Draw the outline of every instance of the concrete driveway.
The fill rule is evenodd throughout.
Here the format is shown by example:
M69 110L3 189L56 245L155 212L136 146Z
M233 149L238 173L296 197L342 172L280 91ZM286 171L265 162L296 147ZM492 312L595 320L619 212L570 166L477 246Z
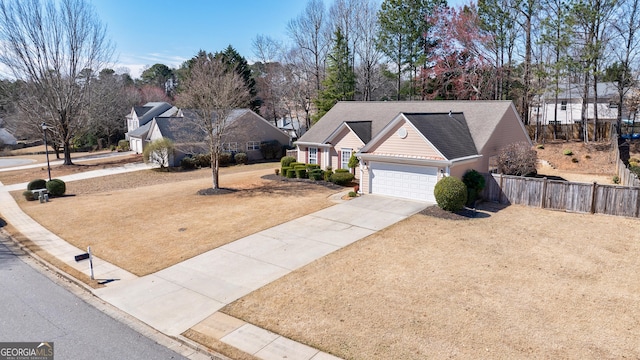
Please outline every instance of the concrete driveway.
M271 282L313 261L417 213L432 204L371 195L366 195L333 206L243 238L150 275L134 279L116 282L95 291L98 296L166 334L178 335L213 314L226 305Z

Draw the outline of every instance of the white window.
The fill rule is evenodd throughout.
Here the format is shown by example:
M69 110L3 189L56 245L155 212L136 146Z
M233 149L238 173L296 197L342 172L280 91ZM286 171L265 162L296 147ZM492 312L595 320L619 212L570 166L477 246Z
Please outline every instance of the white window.
M318 164L317 157L317 151L318 149L314 147L310 147L309 149L308 147L308 163L311 164Z
M223 143L222 146L222 150L226 152L237 152L238 147L237 146L237 142L229 142L227 143Z
M260 142L258 141L250 141L248 142L247 143L247 151L254 150L260 150Z
M341 164L340 168L344 169L348 169L349 168L348 164L352 153L352 149L341 149Z

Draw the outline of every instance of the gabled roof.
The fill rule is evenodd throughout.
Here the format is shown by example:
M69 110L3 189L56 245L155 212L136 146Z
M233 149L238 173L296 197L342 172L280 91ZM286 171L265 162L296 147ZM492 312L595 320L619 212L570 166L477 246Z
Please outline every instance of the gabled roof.
M337 127L327 138L322 141L323 144L333 144L334 138L346 128L357 136L363 144L367 144L371 139L371 121L352 121L350 122L344 122Z
M345 124L361 139L364 144L366 144L370 141L372 137L371 126L372 121L350 121Z
M404 117L430 142L438 149L446 159L451 160L477 155L478 153L468 127L464 114L460 113L403 113Z
M146 137L147 134L150 128L150 122L149 122L145 124L128 133L129 137L133 137L140 138Z
M155 117L160 116L168 112L170 113L166 115L173 115L168 111L174 108L172 105L165 102L149 102L142 107L138 107L134 108L138 117L139 125L140 126L144 125L151 121ZM138 115L138 111L141 111L142 116ZM174 109L177 111L177 108Z
M197 143L207 141L207 133L194 123L192 119L184 117L158 117L154 119L155 123L163 137L167 137L176 143Z
M500 122L507 112L512 111L515 117L519 118L511 101L420 101L358 102L339 102L300 138L298 142L303 143L313 143L322 144L327 137L344 122L355 121L371 121L371 132L374 137L393 119L400 113L450 113L463 113L471 136L478 151L482 151Z

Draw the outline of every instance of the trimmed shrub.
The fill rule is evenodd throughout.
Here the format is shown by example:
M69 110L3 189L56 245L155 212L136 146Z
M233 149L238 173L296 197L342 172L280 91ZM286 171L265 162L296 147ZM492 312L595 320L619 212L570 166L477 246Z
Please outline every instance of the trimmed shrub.
M336 168L335 173L348 173L351 172L347 169L337 169Z
M618 175L614 175L612 181L614 184L618 184L620 183L620 179Z
M118 140L117 151L129 151L130 149L130 144L128 140L120 140L119 142Z
M302 165L299 165L294 167L296 175L297 178L302 179L307 178L307 173L306 166Z
M338 185L344 185L348 184L354 179L354 175L347 171L348 172L338 172L337 170L341 169L337 169L334 174L330 175L329 180L333 183L337 184Z
M59 179L52 179L46 183L46 186L47 190L51 196L61 196L65 194L66 190L66 185L64 181Z
M295 178L296 176L296 170L292 168L288 168L286 172L286 177L289 178Z
M467 171L463 176L462 180L467 188L467 205L471 205L477 200L478 196L485 186L485 180L484 176L475 170L472 169Z
M234 155L234 159L237 165L238 164L244 164L244 165L248 164L248 157L246 153L237 153Z
M287 173L288 170L293 168L287 166L286 167L282 167L280 170L280 173L281 175L286 177Z
M197 154L192 158L195 160L197 168L202 168L211 167L211 155L209 154Z
M467 198L467 189L464 183L460 180L451 176L443 178L436 183L434 190L435 199L439 207L444 210L453 212L461 210L466 202Z
M578 163L579 161L577 158L573 157L571 161L573 162L571 163Z
M285 156L280 159L281 167L287 167L292 165L290 164L296 161L296 158L291 156Z
M535 147L538 149L542 149L540 150L544 149L544 145L543 144L539 144Z
M353 191L350 191L348 194L349 197L353 197L352 198L357 196L357 193Z
M320 165L318 164L306 164L306 167L308 171L310 171L316 169L320 169Z
M30 181L27 186L27 190L45 189L47 181L43 179L35 179L31 181Z
M327 167L325 171L324 170L323 175L324 181L330 182L330 178L333 174L332 168L331 167Z
M573 154L572 150L568 149L564 149L566 150L563 150L563 154L567 156L569 156L573 155Z
M225 152L221 153L220 152L218 159L219 166L220 166L224 167L229 165L230 164L232 160L232 156L231 153Z
M309 172L308 175L310 179L317 181L323 180L323 170L319 169L314 169Z
M36 195L29 190L25 190L22 194L27 201L32 201L37 200L37 199Z
M191 157L185 157L181 159L180 164L181 168L185 170L191 170L196 168L197 167L197 163L195 159Z

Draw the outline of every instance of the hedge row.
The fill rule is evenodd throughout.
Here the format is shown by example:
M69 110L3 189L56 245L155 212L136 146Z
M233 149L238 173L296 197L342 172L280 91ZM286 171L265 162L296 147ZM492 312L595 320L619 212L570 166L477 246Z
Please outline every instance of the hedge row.
M308 164L296 162L295 158L290 156L286 156L281 159L281 164L280 175L289 178L310 179L316 181L321 181L321 180L334 183L340 185L346 185L354 180L354 175L347 169L336 169L334 173L330 167L323 171L318 164Z

